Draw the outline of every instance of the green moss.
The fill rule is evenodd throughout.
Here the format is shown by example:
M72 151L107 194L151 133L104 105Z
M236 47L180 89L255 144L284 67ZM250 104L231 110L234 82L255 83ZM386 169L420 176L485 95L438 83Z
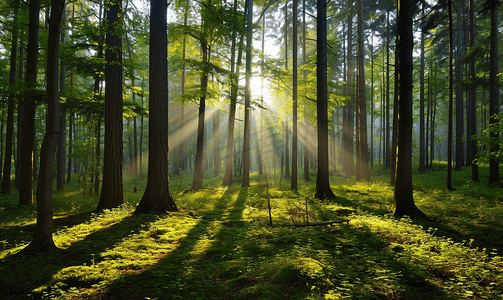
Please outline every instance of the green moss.
M131 214L141 195L127 192L125 206L98 214L91 213L97 201L69 188L55 196L55 241L62 249L53 253L36 255L19 252L30 240L37 212L32 208L18 208L15 198L5 196L0 204L0 231L3 250L0 254L0 290L4 299L41 298L162 298L169 294L172 299L333 299L350 298L443 299L464 297L497 299L503 296L503 260L499 251L503 245L501 227L503 210L499 193L478 183L461 184L456 192L447 192L438 182L443 178L445 170L424 175L414 175L416 204L433 220L398 219L393 217L393 190L387 183L389 174L378 175L371 183L359 183L337 177L331 178L332 187L338 198L334 200L319 201L312 198L314 183L301 182L298 193L277 189L277 182L270 192L274 228L270 227L266 192L263 183L253 183L248 189L234 185L227 189L219 187L221 179L211 179L214 185L196 192L183 193L175 189L173 194L180 211L166 216L143 215L135 216ZM350 223L335 223L323 226L301 227L290 225L304 223L307 217L311 223L348 219ZM129 189L136 185L141 192L145 180L130 180L124 189ZM464 170L454 174L455 183L468 174ZM190 178L180 177L182 184L190 185Z

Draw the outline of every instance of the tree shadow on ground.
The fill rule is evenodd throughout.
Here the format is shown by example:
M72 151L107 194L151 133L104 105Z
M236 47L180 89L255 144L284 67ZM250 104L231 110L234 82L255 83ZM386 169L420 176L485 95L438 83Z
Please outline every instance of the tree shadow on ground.
M5 221L0 228L0 236L4 239L3 250L7 250L14 247L30 242L33 234L35 230L35 223L32 223L20 226L16 225L11 226L9 221ZM53 232L54 232L65 227L75 226L90 221L94 214L91 210L90 212L77 213L64 216L63 217L57 216L53 218Z
M499 235L494 232L503 232L500 228L498 222L486 222L486 224L477 225L470 223L465 223L461 226L472 231L463 232L447 224L434 216L427 216L427 219L413 219L413 222L426 228L437 228L436 236L444 236L451 239L456 242L463 242L471 239L475 239L473 246L484 248L490 248L503 249L503 240L496 238ZM326 207L327 200L324 200L323 204L315 201L310 201L310 206L312 210L316 211L318 215L327 216L334 215L338 217L342 217L347 216L359 210L368 213L380 216L386 215L392 213L389 209L374 208L367 205L361 205L359 202L353 201L345 197L339 196L333 200L329 200L343 207L336 210L331 209ZM330 219L325 217L324 222Z
M17 299L25 298L29 294L35 289L49 282L53 276L61 270L70 266L90 264L95 260L95 254L98 254L115 245L132 232L140 230L144 224L155 220L157 216L151 215L145 215L137 216L131 215L108 227L102 227L105 225L100 225L100 230L91 233L83 239L76 242L67 248L45 253L37 253L22 251L9 256L2 260L2 264L0 270L3 273L9 273L9 277L5 277L0 284L0 290L8 292L3 293L2 297ZM26 277L25 281L18 280Z
M349 295L356 298L389 299L445 299L449 298L447 293L428 280L433 276L429 271L417 265L407 263L400 259L402 248L391 248L377 235L364 228L355 229L350 225L342 225L342 230L331 233L325 233L320 230L313 232L318 235L325 235L320 238L325 249L335 249L334 255L339 256L343 261L341 265L342 269L336 270L338 274L333 278L339 278L333 283L337 286L344 287L347 282L356 285L366 285L370 284L374 287L367 291L363 288L356 288L357 292Z
M226 207L222 209L216 209L211 211L199 212L202 216L200 220L180 243L178 247L155 265L141 273L126 275L114 283L105 291L93 296L103 299L143 299L147 296L165 298L168 294L170 299L209 299L213 296L225 294L225 289L221 277L226 275L221 272L233 272L233 261L239 258L234 250L239 246L248 224L242 220L242 215L248 195L248 188L241 188L232 208L226 208L232 201L232 191L228 189L216 203L215 207Z

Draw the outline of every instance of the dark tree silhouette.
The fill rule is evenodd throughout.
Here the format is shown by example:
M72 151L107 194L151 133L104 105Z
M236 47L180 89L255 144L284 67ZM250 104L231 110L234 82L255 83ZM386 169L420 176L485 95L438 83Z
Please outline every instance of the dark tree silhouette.
M425 216L414 203L413 195L412 176L412 152L413 100L412 96L413 80L413 38L412 23L414 7L410 0L399 0L398 7L398 38L397 47L398 61L399 83L398 113L399 117L398 122L398 158L396 170L396 177L394 189L394 196L396 207L394 214L400 216L404 215L417 216Z
M123 201L122 168L123 164L123 124L122 126L123 112L122 83L122 41L121 37L122 33L118 32L121 27L121 21L120 17L122 4L121 0L110 0L106 2L106 17L108 21L108 27L106 37L107 48L105 54L106 61L105 70L105 80L106 84L105 95L105 126L104 159L102 189L99 202L96 211L118 207Z
M496 118L499 111L500 104L499 93L500 86L499 81L499 51L498 28L498 17L500 1L498 0L488 0L487 6L490 6L491 25L490 32L490 89L489 104L489 122L490 126L495 126L500 121ZM489 164L489 177L488 184L494 184L499 183L499 159L493 155L499 151L499 132L493 128L490 132L490 138L492 139L490 148L491 156Z
M30 0L29 7L29 18L28 39L26 63L25 83L27 95L21 104L22 108L22 129L18 129L22 132L22 141L20 146L19 161L19 205L28 205L33 204L33 162L32 155L34 146L35 124L35 114L37 97L35 93L36 80L38 67L38 57L39 25L40 0Z
M150 38L149 61L150 86L149 117L149 159L147 185L141 200L136 209L135 214L153 211L157 213L164 213L168 211L178 211L170 191L169 183L168 138L168 103L167 99L168 91L167 35L167 0L151 0L150 15Z
M53 165L60 132L59 116L60 110L58 82L59 74L59 42L61 18L64 7L65 0L51 0L51 14L49 20L48 46L47 53L47 68L46 72L47 80L47 98L46 131L41 148L40 159L40 171L37 186L37 220L35 230L32 241L28 247L32 250L43 251L48 251L56 249L52 236L53 225L52 223L53 215L52 194L53 172Z
M327 51L326 47L327 41L326 10L326 0L317 0L317 73L317 115L318 137L318 168L316 182L316 191L315 198L324 199L328 197L335 197L331 189L329 179L328 131L328 114L327 73Z
M245 106L244 129L243 154L243 161L242 186L245 187L249 186L250 160L250 149L251 127L251 109L250 105L251 95L251 58L252 38L253 4L253 0L247 0L247 31L246 54L246 75L245 98Z
M11 176L10 178L11 170L14 128L14 111L16 102L12 94L11 96L10 94L7 111L7 117L6 140L2 182L1 193L3 194L10 193L11 187ZM17 27L18 26L19 10L19 4L15 2L14 15L14 26L12 34L12 38L10 60L10 65L9 84L14 85L16 81L16 71L17 49L19 31Z

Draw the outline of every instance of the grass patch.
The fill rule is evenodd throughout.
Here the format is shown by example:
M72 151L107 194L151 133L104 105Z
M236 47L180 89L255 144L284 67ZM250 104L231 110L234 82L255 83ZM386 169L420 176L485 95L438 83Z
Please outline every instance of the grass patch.
M388 174L377 169L371 183L359 183L338 177L331 178L332 188L338 198L332 201L313 200L314 182L300 181L299 192L283 191L277 184L270 189L273 223L270 228L265 184L257 179L248 189L234 185L228 188L219 187L220 179L207 179L207 188L194 192L186 191L187 176L175 177L171 182L181 184L181 189L173 188L172 192L180 211L165 216L131 215L144 190L144 180L129 180L125 185L125 204L119 208L97 214L91 213L98 201L93 196L83 196L78 188L69 188L55 195L54 239L60 250L46 254L29 254L19 251L29 243L36 216L35 207L18 208L15 194L1 198L0 219L2 250L0 257L0 287L4 299L32 298L37 299L166 299L166 294L171 299L455 299L463 298L496 299L503 297L502 214L500 190L487 188L484 184L463 181L470 176L467 170L453 173L457 191L449 192L442 186L443 171L441 164L436 171L414 175L414 195L417 205L432 219L426 220L397 219L393 217L393 190L387 183ZM304 227L306 222L326 225ZM139 193L132 192L135 185Z

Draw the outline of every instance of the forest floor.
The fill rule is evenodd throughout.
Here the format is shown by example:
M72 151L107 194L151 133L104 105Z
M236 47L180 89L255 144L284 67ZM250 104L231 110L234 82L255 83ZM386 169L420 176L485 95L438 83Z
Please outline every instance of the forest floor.
M389 174L376 166L370 183L360 183L335 176L331 178L332 189L338 198L321 201L314 199L315 175L309 183L299 179L299 192L289 191L289 182L284 179L280 188L278 178L269 178L270 187L266 186L264 176L253 175L250 188L242 188L237 183L228 188L220 187L221 178L205 178L206 188L196 192L187 191L191 178L182 176L171 178L171 187L179 212L161 216L132 214L145 186L145 179L125 179L125 203L122 207L97 214L92 212L98 202L96 196L82 196L82 190L72 185L54 195L54 240L60 250L49 253L27 253L21 250L29 243L35 225L36 207L17 207L17 193L0 197L0 299L347 299L503 299L503 194L501 188L487 188L487 178L482 176L481 183L470 182L469 168L454 173L452 182L457 191L446 191L445 186L446 165L438 164L424 174L414 174L414 196L416 204L430 219L393 218L393 190L389 183ZM270 224L268 204L270 199L272 228ZM481 166L481 174L487 174L487 168Z

